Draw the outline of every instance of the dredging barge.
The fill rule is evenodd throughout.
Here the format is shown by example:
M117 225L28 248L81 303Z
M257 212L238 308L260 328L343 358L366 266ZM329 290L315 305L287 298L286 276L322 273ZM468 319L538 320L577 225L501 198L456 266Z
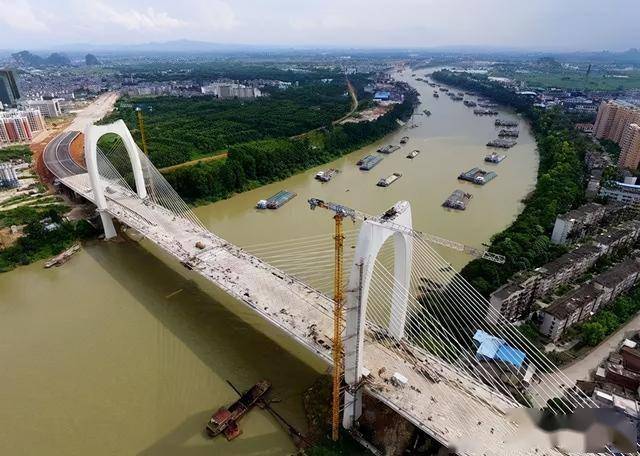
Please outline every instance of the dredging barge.
M236 423L253 408L264 396L271 389L271 384L266 380L261 380L246 392L241 395L241 397L227 408L223 407L213 414L206 426L205 431L211 438L223 433L229 442L239 436L242 432Z

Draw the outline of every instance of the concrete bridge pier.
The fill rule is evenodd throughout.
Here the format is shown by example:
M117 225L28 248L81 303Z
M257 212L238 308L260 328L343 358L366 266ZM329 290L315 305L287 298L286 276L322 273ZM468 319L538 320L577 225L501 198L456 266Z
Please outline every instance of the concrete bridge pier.
M344 377L348 387L344 394L343 426L349 430L362 413L362 391L358 386L364 375L363 355L364 333L369 289L376 258L386 240L393 237L394 247L394 284L391 297L388 335L400 341L404 336L408 302L408 292L410 285L412 254L412 239L410 235L392 229L377 221L365 220L359 233L354 260L351 270L346 292L344 347L345 354ZM393 206L398 212L392 223L412 227L410 203L402 201Z

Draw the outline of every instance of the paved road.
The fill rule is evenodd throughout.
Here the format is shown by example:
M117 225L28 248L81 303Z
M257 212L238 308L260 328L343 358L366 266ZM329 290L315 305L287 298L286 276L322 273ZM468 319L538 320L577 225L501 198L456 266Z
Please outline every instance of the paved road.
M72 157L70 151L70 146L73 140L79 135L79 131L68 131L60 134L48 143L43 152L43 158L46 166L56 175L81 174L87 171L77 163Z
M561 369L564 374L572 380L585 380L589 379L590 373L595 370L598 365L608 357L610 353L618 348L624 339L631 336L640 330L640 312L625 325L595 348L583 358Z
M75 118L65 131L78 131L83 132L86 126L102 119L106 115L112 111L115 103L119 96L119 93L115 92L110 92L102 95L77 113Z

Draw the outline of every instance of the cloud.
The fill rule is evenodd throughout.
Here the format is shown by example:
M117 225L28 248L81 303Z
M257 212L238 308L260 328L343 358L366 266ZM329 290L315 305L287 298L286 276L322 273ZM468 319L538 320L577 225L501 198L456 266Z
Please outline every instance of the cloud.
M30 32L41 32L49 30L48 25L38 17L28 0L0 0L0 11L3 11L0 15L0 23L4 23L12 29Z
M152 6L142 10L128 9L118 10L108 5L98 1L88 4L89 10L93 21L104 24L111 24L119 26L131 31L160 30L166 30L186 27L187 22L171 16L167 12L161 11L156 11Z

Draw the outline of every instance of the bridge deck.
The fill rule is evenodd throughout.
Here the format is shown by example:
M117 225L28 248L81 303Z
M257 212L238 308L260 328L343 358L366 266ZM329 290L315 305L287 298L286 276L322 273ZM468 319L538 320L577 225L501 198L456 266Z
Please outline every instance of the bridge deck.
M105 180L104 185L110 214L143 235L191 269L200 274L248 306L329 363L331 363L332 301L322 294L204 229L171 213L163 207L141 200L129 190ZM458 452L466 454L502 455L507 454L534 454L534 449L513 438L514 428L508 425L505 414L514 404L460 374L438 359L410 347L405 347L409 356L403 359L376 341L368 333L365 354L365 365L372 375L365 386L370 394L379 399L445 445L456 445L464 441L467 448ZM61 178L63 183L88 199L94 199L87 173ZM409 379L408 386L396 387L387 379L395 372L399 372ZM202 243L205 248L198 248L195 243ZM428 380L419 371L427 373Z

